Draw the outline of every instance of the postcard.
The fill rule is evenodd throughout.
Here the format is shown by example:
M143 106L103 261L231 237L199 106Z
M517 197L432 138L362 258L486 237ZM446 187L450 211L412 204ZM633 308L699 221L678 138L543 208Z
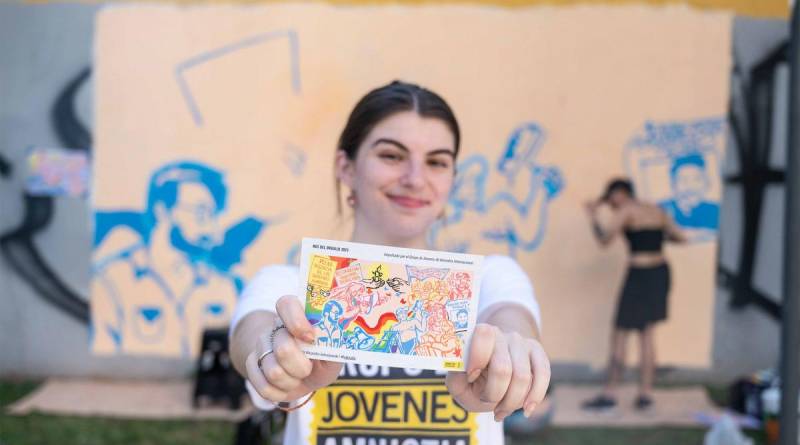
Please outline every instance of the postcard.
M304 238L302 242L300 269L301 295L305 295L305 314L315 330L316 342L303 350L307 356L315 359L410 368L463 371L467 358L469 342L476 322L480 283L479 272L483 257L475 255L364 244L320 239Z

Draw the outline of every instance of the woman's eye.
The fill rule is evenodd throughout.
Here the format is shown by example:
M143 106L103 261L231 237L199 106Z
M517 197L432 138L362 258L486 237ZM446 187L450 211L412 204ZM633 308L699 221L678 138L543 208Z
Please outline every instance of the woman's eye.
M382 153L378 156L382 159L390 161L398 161L402 160L402 155L394 153L386 152L387 153Z
M428 163L431 167L440 168L449 168L450 165L448 161L435 159L430 159L429 158Z

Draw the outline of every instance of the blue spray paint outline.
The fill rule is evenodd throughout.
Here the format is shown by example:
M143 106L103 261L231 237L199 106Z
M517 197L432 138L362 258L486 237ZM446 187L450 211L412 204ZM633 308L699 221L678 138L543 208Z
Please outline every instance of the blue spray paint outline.
M510 134L504 150L496 163L495 172L505 177L506 188L487 198L487 182L492 171L485 156L481 154L475 154L460 162L457 167L457 175L448 202L448 213L444 221L435 223L430 232L428 239L432 246L452 251L467 252L470 246L467 240L455 245L442 246L438 241L441 229L460 223L469 211L484 215L488 214L496 205L506 203L512 211L523 218L529 217L541 193L545 193L540 204L537 228L531 237L527 239L519 233L518 227L509 220L497 227L481 231L480 236L486 240L507 245L510 256L515 257L520 249L527 252L531 252L537 249L543 241L548 227L549 207L552 201L560 195L565 186L564 176L559 167L542 165L536 161L546 141L546 133L538 123L529 120L516 127ZM509 190L519 178L519 173L527 169L533 177L524 199L520 200ZM533 135L533 142L524 146L518 146L526 132ZM468 193L463 193L464 189L468 189Z
M627 175L633 182L641 198L653 200L648 171L653 166L666 166L670 171L675 163L686 157L698 156L705 162L704 174L709 181L716 179L721 175L720 165L724 141L726 122L721 116L682 121L666 121L660 122L647 120L623 148L623 164ZM712 229L701 224L691 225L683 225L677 220L678 225L686 229L699 230L705 233L689 238L693 242L709 241L714 240L719 226ZM668 199L659 201L659 205L668 211L667 206L675 200L672 177L670 177L670 194ZM656 153L649 158L640 159L634 162L634 152L652 150ZM707 198L701 204L716 206L717 222L721 203ZM717 177L708 174L709 159L717 166Z
M292 29L273 31L260 34L211 50L196 55L178 64L175 68L174 74L180 90L196 125L202 127L204 123L202 115L183 74L193 68L237 51L282 38L287 38L289 45L290 64L293 90L296 95L301 94L301 83L299 61L299 40L296 32Z

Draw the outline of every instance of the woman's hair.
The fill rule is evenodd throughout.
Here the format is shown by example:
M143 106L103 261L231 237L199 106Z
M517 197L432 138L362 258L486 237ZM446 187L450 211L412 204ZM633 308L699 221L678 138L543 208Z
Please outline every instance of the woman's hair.
M635 198L635 193L633 185L630 180L622 178L617 178L610 181L607 186L605 191L601 198L601 201L606 201L610 198L611 194L619 190L624 192L628 194L631 198Z
M458 154L460 142L460 129L454 113L448 104L436 93L417 85L396 80L388 84L370 91L355 105L339 138L337 149L343 151L349 160L355 160L358 149L371 130L381 121L397 113L407 111L413 111L423 117L439 119L447 125L454 137L454 158ZM341 214L340 189L340 182L336 179L337 209Z

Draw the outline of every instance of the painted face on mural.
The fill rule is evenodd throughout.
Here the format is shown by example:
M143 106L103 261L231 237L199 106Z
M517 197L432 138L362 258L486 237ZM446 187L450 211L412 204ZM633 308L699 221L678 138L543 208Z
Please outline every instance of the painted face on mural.
M694 165L685 165L676 171L673 181L673 190L677 199L682 200L694 200L701 201L704 197L708 186L708 182L704 171L701 167Z
M172 238L177 238L174 243L178 248L183 245L193 246L202 249L207 250L220 242L216 215L217 211L216 204L209 190L202 184L189 182L179 185L177 201L169 213L169 218L172 225Z
M357 217L362 217L366 223L382 228L390 238L411 238L421 236L443 211L454 179L455 138L445 123L439 119L422 117L413 111L395 113L374 126L360 146L354 163L350 162L340 173L340 179L355 192L357 203L355 210Z

